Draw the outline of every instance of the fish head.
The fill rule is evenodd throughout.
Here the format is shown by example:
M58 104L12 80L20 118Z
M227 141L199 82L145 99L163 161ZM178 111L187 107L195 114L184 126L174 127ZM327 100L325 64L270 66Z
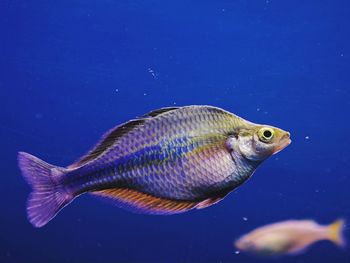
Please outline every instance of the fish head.
M234 245L238 250L243 251L254 251L255 249L254 239L250 238L249 234L244 236L235 241Z
M237 249L248 252L256 254L262 256L277 256L282 254L286 252L290 245L290 241L287 236L279 233L264 233L264 235L258 235L253 232L246 235L237 240L234 244Z
M237 142L239 150L243 156L250 160L255 161L262 161L274 154L280 151L286 147L291 143L290 133L281 129L272 126L264 125L251 125L246 128L241 130L238 134Z

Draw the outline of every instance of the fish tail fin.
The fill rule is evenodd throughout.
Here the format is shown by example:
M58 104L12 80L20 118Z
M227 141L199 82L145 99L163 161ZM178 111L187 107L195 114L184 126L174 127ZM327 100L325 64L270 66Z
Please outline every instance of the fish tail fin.
M67 169L49 164L30 154L23 152L18 152L18 164L23 176L27 182L32 188L33 191L30 193L27 204L27 216L32 225L36 227L41 227L48 223L61 209L73 200L74 196L68 192L60 182L62 177L67 173Z
M341 247L343 247L346 245L346 241L344 237L345 221L344 219L339 219L337 220L328 226L328 231L329 239L337 245Z

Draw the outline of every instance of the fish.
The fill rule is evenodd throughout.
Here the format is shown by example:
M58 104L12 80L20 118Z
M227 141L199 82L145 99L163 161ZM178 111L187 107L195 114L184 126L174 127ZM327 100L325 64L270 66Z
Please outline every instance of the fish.
M30 154L23 152L18 152L18 164L24 178L32 189L27 202L27 216L33 227L41 227L48 223L60 210L80 195L87 193L111 200L120 207L138 213L164 215L178 214L186 211L208 207L220 201L228 194L250 178L259 165L270 156L282 150L291 142L289 133L276 127L252 123L227 111L217 107L202 105L161 108L117 126L105 133L95 147L77 161L66 167L52 165Z
M271 224L255 229L237 240L234 245L237 249L259 255L268 256L297 255L306 251L310 246L319 241L324 240L328 240L341 247L345 246L346 242L344 238L343 233L345 226L345 222L343 219L339 219L328 225L321 225L313 220L289 220Z

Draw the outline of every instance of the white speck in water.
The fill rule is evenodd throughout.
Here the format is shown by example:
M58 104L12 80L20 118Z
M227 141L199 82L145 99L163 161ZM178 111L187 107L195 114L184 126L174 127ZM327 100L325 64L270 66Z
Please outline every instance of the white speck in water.
M115 92L119 92L119 89L115 89Z
M309 136L305 136L305 138L307 141L310 137Z
M257 110L258 113L260 110L260 108L255 109Z
M223 7L222 12L225 12L225 9Z
M145 96L147 96L147 93L142 94Z
M152 68L148 68L148 72L151 74L154 79L156 79L158 75Z
M342 53L339 55L342 57L345 55Z
M246 217L241 218L244 220L242 221L248 221L248 218Z
M240 252L241 251L237 250L235 252L236 255L240 254Z
M173 101L173 105L176 105L178 103L174 102Z
M321 190L317 189L316 188L315 193L319 193L320 191Z

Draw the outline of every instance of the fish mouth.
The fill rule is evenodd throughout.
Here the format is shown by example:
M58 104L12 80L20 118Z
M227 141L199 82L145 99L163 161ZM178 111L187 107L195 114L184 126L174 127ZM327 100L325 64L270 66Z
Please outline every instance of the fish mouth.
M243 250L244 247L241 241L242 240L237 240L234 242L234 246L236 249Z
M278 143L278 144L274 149L273 154L275 154L279 152L285 148L291 143L290 134L289 132L285 132L287 133L283 135Z

